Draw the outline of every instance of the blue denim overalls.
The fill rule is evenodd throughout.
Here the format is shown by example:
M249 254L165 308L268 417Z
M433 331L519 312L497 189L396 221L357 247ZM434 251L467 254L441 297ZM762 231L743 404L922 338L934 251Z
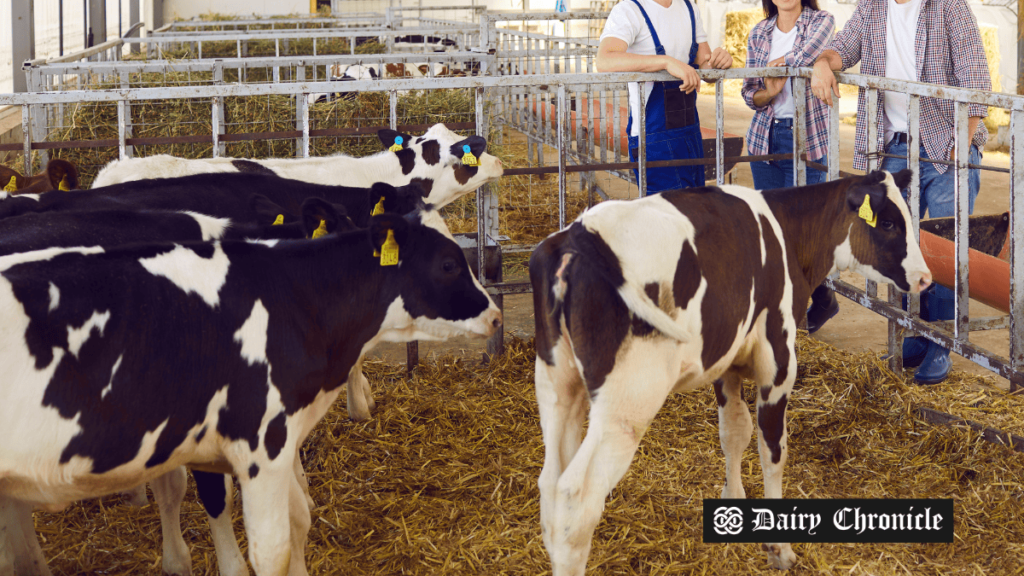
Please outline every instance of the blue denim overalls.
M650 161L704 158L703 144L696 104L696 91L686 95L678 89L683 82L677 81L655 82L646 104L646 160ZM651 168L647 168L647 194L705 185L704 165ZM697 52L695 16L690 0L682 0L688 8L691 19L691 45L688 64L694 67ZM631 0L638 6L652 35L657 55L665 55L665 50L651 21L638 0ZM633 119L631 106L627 130L630 161L636 162L640 138L631 135ZM640 83L637 90L643 90L644 86ZM634 168L634 172L639 179L639 171Z

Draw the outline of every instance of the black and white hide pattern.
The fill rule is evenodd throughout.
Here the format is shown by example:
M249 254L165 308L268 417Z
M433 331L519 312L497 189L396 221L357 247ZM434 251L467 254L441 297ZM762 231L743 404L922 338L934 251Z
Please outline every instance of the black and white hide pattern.
M782 498L782 471L787 458L786 407L796 374L795 338L798 322L803 322L811 291L834 270L852 270L879 282L893 282L901 291L918 292L928 287L932 278L912 234L909 212L899 190L909 182L910 170L893 175L881 172L806 187L760 192L734 185L667 192L631 202L608 201L589 209L567 228L546 238L532 255L530 266L536 316L536 386L546 459L539 479L543 540L551 558L554 576L582 576L605 498L624 475L646 430L670 393L715 387L726 472L722 498L745 498L740 463L754 427L741 391L741 377L752 377L757 387L757 432L766 498ZM771 565L784 570L797 560L788 543L766 544ZM879 222L872 228L857 213L866 195ZM581 432L589 409L586 436Z
M503 168L500 160L486 152L487 140L479 136L464 137L437 123L421 136L413 136L389 130L381 130L377 134L386 151L370 156L358 158L344 155L310 158L243 160L225 158L188 160L164 155L113 161L101 170L93 184L93 188L142 179L168 178L202 173L251 171L263 167L282 177L326 185L340 185L369 188L377 182L399 187L415 182L423 188L425 202L439 208L501 177ZM463 147L469 145L480 166L467 166L462 163ZM397 135L403 138L402 149L396 153L390 151Z
M341 206L357 227L365 227L375 205L383 198L385 211L406 214L421 209L423 193L418 182L397 187L384 183L376 183L366 187L324 185L288 179L252 169L248 161L234 161L247 169L228 173L203 173L180 177L166 177L142 182L132 181L70 193L58 191L21 195L0 200L0 219L32 212L111 210L132 211L155 210L186 211L229 220L236 223L264 223L279 208L287 216L302 213L302 205L307 199L318 198L327 203ZM253 197L265 199L267 206L255 201Z
M138 244L108 250L98 246L49 249L0 257L0 397L0 435L0 516L0 573L46 569L32 526L32 509L57 510L76 500L101 496L161 477L180 466L239 477L251 561L258 576L305 573L303 556L310 512L294 468L300 444L333 403L356 360L379 340L441 339L456 335L487 337L501 324L501 314L472 276L459 246L439 232L397 215L374 216L368 230L329 235L318 240ZM399 265L384 266L371 254L382 245L390 230L401 248Z

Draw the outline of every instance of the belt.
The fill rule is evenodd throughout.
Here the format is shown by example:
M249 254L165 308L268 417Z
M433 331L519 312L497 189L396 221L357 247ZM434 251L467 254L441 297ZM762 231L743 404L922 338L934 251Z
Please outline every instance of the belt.
M772 126L778 126L784 128L793 128L793 118L772 118Z
M895 132L891 141L891 143L902 144L907 144L908 140L908 137L907 133L899 132Z

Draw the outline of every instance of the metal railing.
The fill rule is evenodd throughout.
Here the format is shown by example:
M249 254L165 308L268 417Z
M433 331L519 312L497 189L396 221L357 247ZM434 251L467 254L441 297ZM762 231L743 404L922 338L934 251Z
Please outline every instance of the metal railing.
M642 176L646 166L704 164L715 166L717 184L723 184L725 163L766 159L747 156L725 157L723 148L724 80L752 77L792 77L794 93L805 93L811 69L773 68L699 72L704 80L715 83L717 151L714 158L646 163L645 114L639 114L639 162L582 163L608 144L594 140L595 123L604 123L602 133L619 137L618 123L609 128L606 115L589 115L585 127L577 114L575 139L570 121L571 93L588 94L588 106L594 106L596 92L625 89L625 83L672 79L667 73L553 73L455 78L411 78L348 82L346 89L358 92L390 92L390 126L396 127L396 95L401 90L472 89L476 100L475 132L488 136L493 120L505 116L499 105L503 97L553 91L556 116L548 125L558 154L557 166L506 170L507 175L548 172L558 174L558 228L565 227L568 177L571 173L638 168ZM971 322L968 313L968 206L967 183L969 146L958 146L954 166L957 178L954 246L958 264L955 282L956 310L951 331L919 319L917 298L912 296L908 311L902 311L896 290L889 290L888 302L878 298L877 286L869 280L862 289L838 280L828 281L836 291L885 317L889 322L889 345L894 370L901 367L900 336L906 331L932 340L1008 379L1013 392L1024 383L1024 222L1024 138L1014 137L1011 148L1010 179L1010 313L1004 320L987 324L1009 327L1009 354L1008 358L969 341ZM49 105L95 102L118 104L118 148L124 157L129 147L125 110L134 101L209 98L213 131L207 136L216 157L219 153L218 103L225 98L273 95L296 95L297 130L276 137L299 139L298 156L308 156L311 133L306 95L337 89L335 82L295 82L291 83L187 86L0 95L0 105L22 105L24 137L22 148L28 166L32 151L60 147L61 143L33 141L32 113ZM972 103L1010 110L1012 134L1024 131L1024 96L979 91L852 74L838 74L839 81L866 89L869 118L877 111L879 90L895 90L909 95L909 133L912 141L919 141L921 97L955 100L957 142L967 142L968 105ZM481 188L477 196L477 230L481 245L499 244L499 200L492 186ZM795 99L794 138L794 181L805 184L806 100ZM829 179L839 177L840 138L838 114L830 113L828 169ZM490 282L482 278L488 291L496 296L531 291L529 283ZM920 177L915 169L909 202L916 235L919 231ZM868 131L869 153L878 162L875 125ZM916 167L920 159L916 146L910 149L909 166ZM641 193L647 188L643 175L638 182ZM480 268L483 272L484 251L479 249ZM569 166L572 157L582 162ZM639 110L644 111L643 90Z

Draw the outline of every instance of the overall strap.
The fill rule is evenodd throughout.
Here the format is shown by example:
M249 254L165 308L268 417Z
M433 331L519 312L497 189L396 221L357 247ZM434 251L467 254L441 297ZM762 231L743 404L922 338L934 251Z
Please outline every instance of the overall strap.
M693 66L695 62L698 46L696 42L696 30L694 10L690 0L683 0L689 12L691 23L691 45L688 65ZM666 55L665 50L653 25L647 13L638 0L632 0L636 5L640 11L651 33L657 55Z
M652 39L655 45L656 55L665 55L666 53L664 47L661 43L658 35L648 15L638 0L632 0L636 5L640 11L652 35ZM691 9L691 15L692 13L692 7Z

